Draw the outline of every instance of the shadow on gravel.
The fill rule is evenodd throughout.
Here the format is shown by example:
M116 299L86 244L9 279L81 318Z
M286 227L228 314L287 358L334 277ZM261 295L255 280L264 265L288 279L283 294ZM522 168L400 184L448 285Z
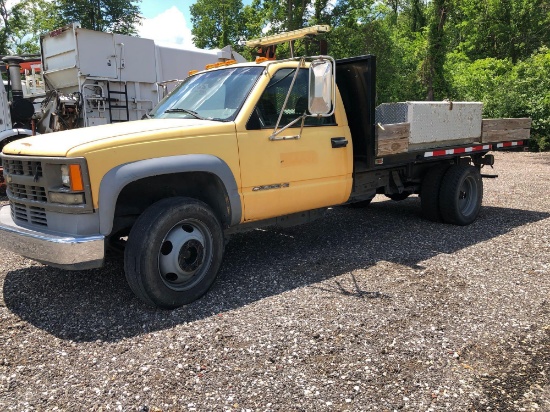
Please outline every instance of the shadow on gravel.
M326 216L310 224L286 229L275 228L236 235L227 246L220 278L214 287L204 298L185 307L172 311L153 310L140 303L127 287L121 262L109 262L105 268L78 272L69 272L39 265L7 272L3 292L6 305L13 313L31 324L60 338L82 342L99 340L114 341L195 321L235 309L270 296L335 277L354 270L367 268L382 260L412 267L420 267L422 261L441 253L449 254L506 233L515 228L550 217L549 213L490 207L483 207L477 222L467 227L461 227L428 222L420 218L419 198L414 197L401 202L376 202L366 209L336 208L329 210ZM370 298L386 298L381 292L346 291L336 285L333 292Z

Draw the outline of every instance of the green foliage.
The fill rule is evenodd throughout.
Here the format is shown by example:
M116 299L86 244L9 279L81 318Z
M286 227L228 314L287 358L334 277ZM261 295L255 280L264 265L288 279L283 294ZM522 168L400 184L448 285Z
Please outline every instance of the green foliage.
M443 69L445 62L447 49L446 24L448 18L450 5L450 0L433 0L430 9L430 16L427 31L427 40L426 57L423 69L423 79L427 89L427 95L426 100L440 100L444 98L447 93L447 83L443 73Z
M273 1L264 1L262 3L262 9L264 13L264 21L273 29L268 31L277 32L295 30L303 27L306 25L308 16L308 9L313 4L312 0L295 0Z
M482 59L488 57L503 59L510 58L514 63L520 59L528 58L533 52L550 41L550 0L461 0L456 2L453 18L454 43L453 47L464 53L471 59Z
M510 117L531 117L533 121L532 126L532 147L537 150L550 150L550 49L543 47L528 58L514 65L511 59L504 59L488 58L471 61L462 53L452 54L448 60L445 70L452 89L452 99L457 100L464 100L481 101L484 105L484 116L489 118Z
M141 22L140 11L138 4L141 0L20 0L16 2L10 2L6 0L0 0L0 54L31 54L39 52L39 38L41 34L75 21L79 21L82 27L102 31L107 31L125 34L136 34L136 26ZM7 6L12 3L12 7Z
M243 5L241 0L199 0L190 7L191 19L193 26L192 31L194 44L198 47L203 48L222 48L228 45L236 46L241 38L245 33L246 24L241 10ZM253 10L247 8L248 18L254 18Z
M533 120L532 129L533 141L534 147L539 150L550 150L550 49L543 47L527 59L517 64L511 74L508 86L513 87L510 94L506 96L511 102L509 106L516 111L509 110L515 116L530 116Z
M11 53L16 55L25 54L40 54L39 38L42 33L46 31L50 31L58 27L58 21L55 14L56 9L55 4L47 0L22 0L13 7L11 11L12 15L10 23L10 28L9 41L11 45Z
M4 55L9 54L35 54L39 52L39 37L42 32L53 29L55 26L57 9L54 3L48 0L21 0L8 9L8 3L14 3L4 0L0 0L0 15L1 19L0 32L0 54Z
M418 34L410 36L406 36L401 33L392 33L391 39L393 47L387 57L381 60L378 69L378 97L379 103L388 102L424 100L427 92L426 88L419 74L423 68L426 46L427 48L426 40L422 35Z
M11 14L7 7L7 0L0 0L0 16L2 20L3 25L0 29L0 54L10 54L8 51L9 36L11 33L9 19Z
M493 58L480 59L472 62L468 58L464 53L450 53L446 62L445 71L446 77L451 85L451 94L449 97L455 100L459 99L477 101L484 101L486 108L492 95L503 85L504 81L511 71L513 67L511 60L501 60Z
M93 30L110 32L133 35L137 34L136 27L141 22L140 9L138 3L142 0L57 0L57 4L60 21L60 23L65 24L71 23L77 21L81 23L81 27Z

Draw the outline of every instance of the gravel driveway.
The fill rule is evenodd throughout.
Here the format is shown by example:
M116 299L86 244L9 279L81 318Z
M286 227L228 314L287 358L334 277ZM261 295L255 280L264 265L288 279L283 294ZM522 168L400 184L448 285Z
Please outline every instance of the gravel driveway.
M485 179L485 202L478 220L466 228L422 221L417 196L396 203L379 195L368 209L332 208L323 219L296 228L261 230L238 235L228 244L220 281L202 300L174 311L153 310L140 303L127 288L121 264L111 262L105 269L68 273L38 264L10 253L3 253L0 277L0 405L3 410L29 411L82 410L165 411L550 411L550 153L496 153L495 179Z

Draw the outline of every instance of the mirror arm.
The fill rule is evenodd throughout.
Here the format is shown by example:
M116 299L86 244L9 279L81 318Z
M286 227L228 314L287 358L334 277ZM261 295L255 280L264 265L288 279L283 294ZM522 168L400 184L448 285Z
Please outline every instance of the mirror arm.
M304 66L305 60L303 56L299 62L298 67L297 67L285 99L275 126L273 134L270 136L270 140L275 140L271 138L276 136L284 130L295 123L299 119L297 119L284 127L282 129L278 130L281 119L288 102L288 101L300 68Z
M303 115L295 119L280 129L279 130L275 130L269 138L270 141L281 140L300 139L304 124L305 119L308 115ZM300 120L302 120L302 123L299 135L291 136L277 137L279 134L287 129L292 126Z
M304 127L306 117L308 117L306 113L305 112L302 116L302 119L299 135L300 138Z

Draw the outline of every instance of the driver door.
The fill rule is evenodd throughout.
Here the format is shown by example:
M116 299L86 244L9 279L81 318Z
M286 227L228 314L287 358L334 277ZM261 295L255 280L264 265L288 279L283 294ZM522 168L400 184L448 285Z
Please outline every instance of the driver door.
M259 220L342 203L348 199L351 191L352 152L351 137L347 124L338 126L336 116L324 118L306 118L305 124L300 134L301 120L278 135L281 140L269 140L281 114L279 129L303 114L307 109L308 69L301 68L294 84L286 106L283 107L296 68L284 68L278 70L271 78L258 101L244 129L237 132L240 159L242 190L244 205L244 221Z

